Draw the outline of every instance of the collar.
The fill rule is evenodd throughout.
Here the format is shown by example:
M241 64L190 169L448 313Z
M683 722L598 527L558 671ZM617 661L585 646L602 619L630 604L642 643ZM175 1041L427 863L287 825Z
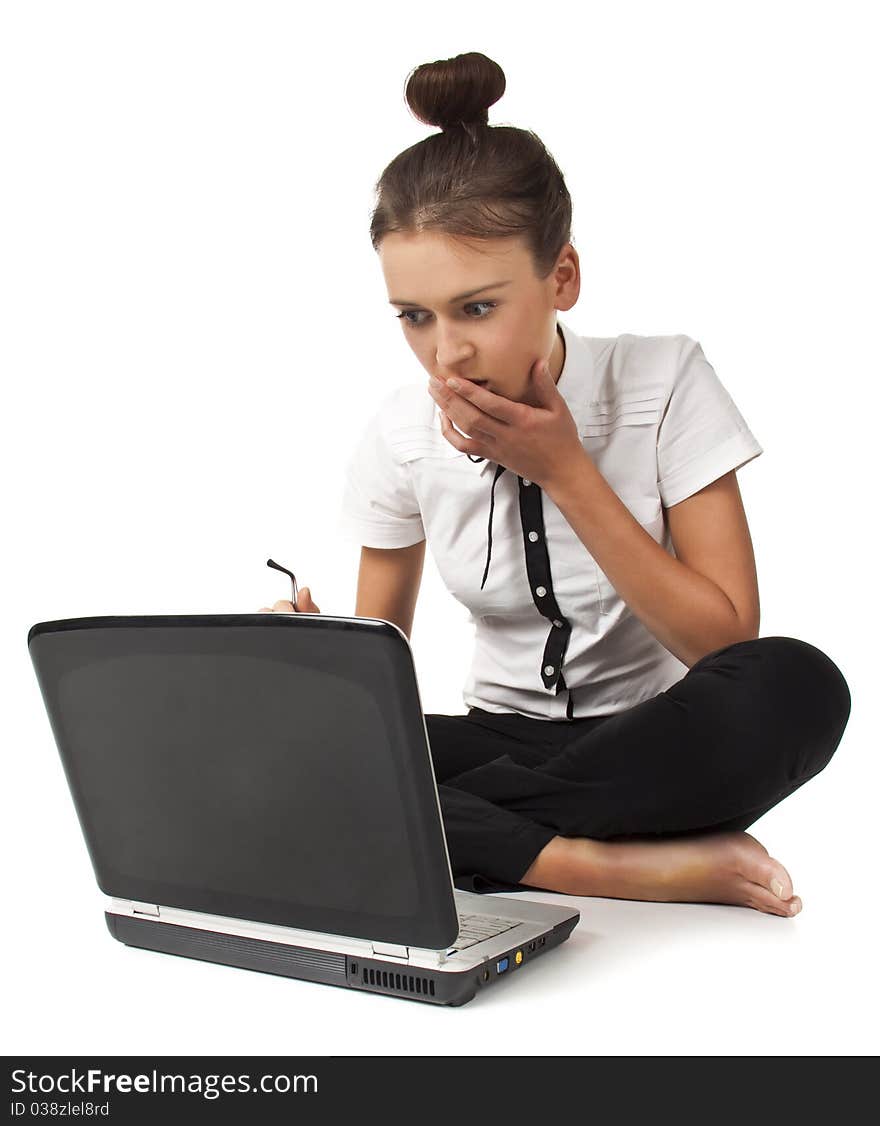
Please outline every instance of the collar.
M593 391L594 377L594 364L592 352L589 344L557 317L557 323L565 342L565 357L562 370L557 381L557 388L564 399L577 425L579 434L582 438L586 435L590 399ZM481 476L487 474L491 466L493 470L498 466L492 461L486 459L480 462L473 462L473 472Z

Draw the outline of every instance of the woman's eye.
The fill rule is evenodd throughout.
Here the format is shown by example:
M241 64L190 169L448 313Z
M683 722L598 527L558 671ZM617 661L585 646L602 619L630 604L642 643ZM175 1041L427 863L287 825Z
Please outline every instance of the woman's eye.
M397 319L402 320L404 324L414 328L420 327L426 322L423 320L412 320L411 317L418 317L422 311L418 310L407 310L397 315ZM485 307L488 311L484 314L477 316L470 317L469 319L487 319L491 312L496 306L496 302L487 301L471 302L462 308L467 309Z
M402 320L404 324L413 327L419 327L422 322L413 321L408 318L419 315L417 311L406 310L397 315L397 319Z
M491 310L495 307L495 302L484 301L482 302L473 302L464 308L473 307L477 307L484 306ZM487 312L486 316L481 316L473 319L485 319L489 315Z

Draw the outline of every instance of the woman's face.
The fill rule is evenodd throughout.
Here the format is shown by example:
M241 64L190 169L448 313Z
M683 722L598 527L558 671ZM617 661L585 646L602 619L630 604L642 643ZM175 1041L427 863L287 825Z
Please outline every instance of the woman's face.
M542 281L535 276L530 251L519 237L469 243L435 231L413 233L394 232L383 237L378 250L391 304L399 316L405 337L426 371L444 380L456 374L487 386L490 391L512 400L526 401L531 366L538 359L548 360L554 381L561 372L564 351L556 330L556 310L572 308L577 299L580 279L577 252L567 243L550 275Z

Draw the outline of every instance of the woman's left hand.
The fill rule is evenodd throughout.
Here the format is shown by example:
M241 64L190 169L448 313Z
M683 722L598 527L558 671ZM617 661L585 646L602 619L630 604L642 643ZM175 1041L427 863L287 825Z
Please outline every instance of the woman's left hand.
M546 361L537 359L530 370L528 397L534 405L505 398L463 378L429 383L429 392L440 408L442 433L457 450L496 462L547 491L571 470L577 458L588 457L582 445L574 418L552 378ZM450 424L450 420L459 428L472 437L467 438L457 433Z

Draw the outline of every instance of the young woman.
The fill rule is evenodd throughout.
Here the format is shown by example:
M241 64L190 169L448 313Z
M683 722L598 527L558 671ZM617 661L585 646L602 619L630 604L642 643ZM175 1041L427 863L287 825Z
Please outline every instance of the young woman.
M408 384L383 397L349 463L342 526L362 547L355 615L388 619L410 636L427 541L449 591L470 610L475 626L475 655L464 693L467 715L425 715L456 887L474 891L545 889L578 895L737 904L784 917L802 907L788 872L745 828L826 766L841 738L851 710L847 681L829 657L807 642L789 637L759 637L759 600L754 558L735 470L763 452L696 341L686 336L581 337L556 316L576 305L580 286L579 257L571 242L571 202L562 175L540 140L528 130L488 126L488 110L506 89L501 67L480 53L422 65L409 75L405 97L418 119L441 129L396 156L379 178L371 235L406 340L431 378L428 388ZM320 613L304 586L295 609ZM280 600L271 609L291 613L293 604Z

